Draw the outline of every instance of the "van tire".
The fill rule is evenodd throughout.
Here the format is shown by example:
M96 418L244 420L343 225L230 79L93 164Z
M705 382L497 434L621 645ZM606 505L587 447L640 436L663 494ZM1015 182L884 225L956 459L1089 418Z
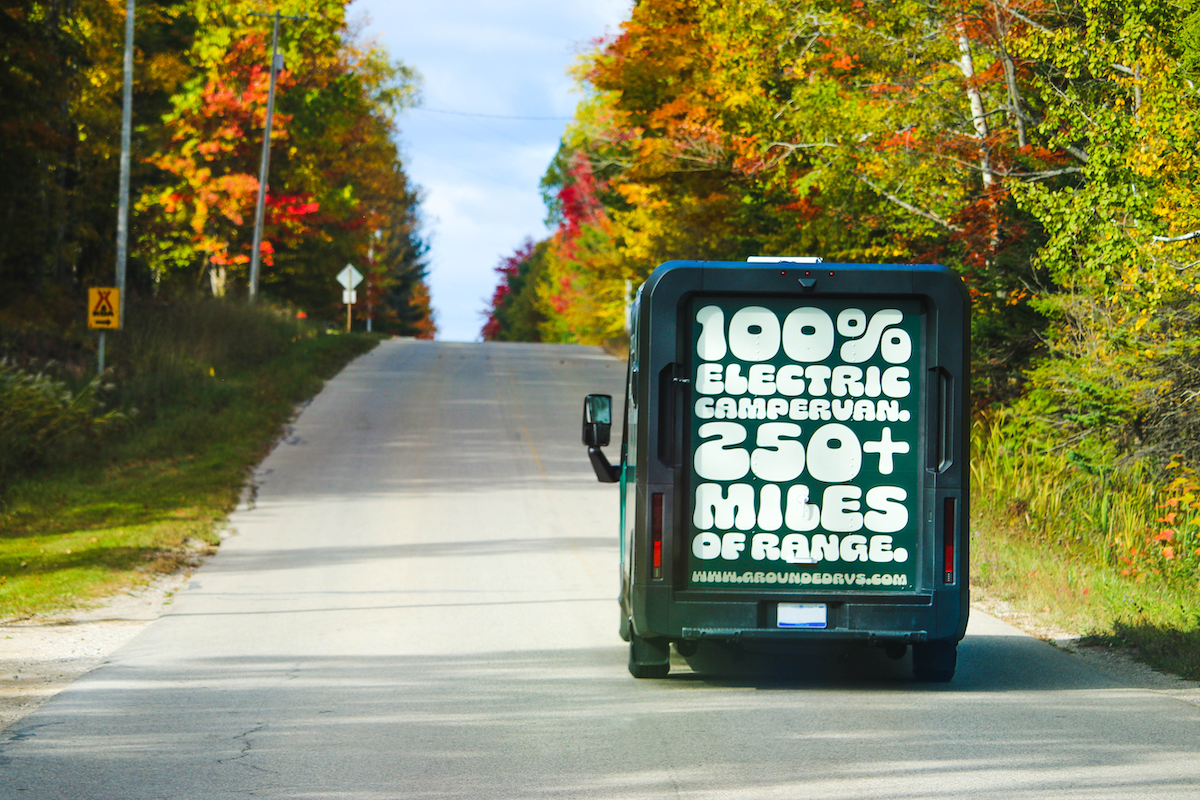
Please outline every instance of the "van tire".
M913 673L916 680L921 682L942 683L950 682L955 674L957 654L957 642L952 640L936 640L916 643L912 646Z
M670 668L670 644L668 639L659 637L653 638L645 638L630 632L630 644L629 671L632 676L639 679L650 678L663 678L668 675Z
M642 679L658 679L667 677L669 673L669 664L663 665L656 665L635 664L631 662L629 665L630 674L635 678Z

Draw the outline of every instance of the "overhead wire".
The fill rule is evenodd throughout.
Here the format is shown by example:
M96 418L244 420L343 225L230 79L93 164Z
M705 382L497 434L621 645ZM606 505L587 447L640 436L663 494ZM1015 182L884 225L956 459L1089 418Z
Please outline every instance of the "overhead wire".
M454 110L429 108L417 106L411 110L422 111L429 113L476 118L519 121L544 121L567 122L572 121L573 117L543 117L488 114Z

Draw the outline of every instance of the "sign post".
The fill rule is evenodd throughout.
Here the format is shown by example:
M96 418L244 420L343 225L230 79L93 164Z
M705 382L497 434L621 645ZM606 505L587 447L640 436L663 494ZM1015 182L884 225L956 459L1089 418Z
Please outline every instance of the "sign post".
M106 330L119 330L121 321L121 297L122 293L120 287L94 287L88 289L88 328L100 330L98 354L98 371L101 375L104 370Z
M351 306L357 302L357 293L355 289L364 277L353 265L348 264L338 275L336 280L344 287L343 300L347 308L346 332L350 333L351 323Z

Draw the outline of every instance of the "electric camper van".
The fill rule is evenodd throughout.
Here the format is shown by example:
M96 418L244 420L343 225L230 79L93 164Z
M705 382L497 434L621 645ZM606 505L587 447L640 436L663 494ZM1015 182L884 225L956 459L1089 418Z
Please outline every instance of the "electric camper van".
M632 300L626 396L616 405L608 395L588 395L584 403L583 440L599 480L621 485L620 634L630 645L629 670L636 678L666 677L672 644L687 657L706 639L746 647L769 643L776 649L822 641L860 640L884 646L897 659L911 647L914 676L923 681L951 681L968 616L968 300L960 278L943 266L837 264L808 259L757 259L748 262L669 261L656 269ZM619 460L612 464L604 451L616 415L622 420Z

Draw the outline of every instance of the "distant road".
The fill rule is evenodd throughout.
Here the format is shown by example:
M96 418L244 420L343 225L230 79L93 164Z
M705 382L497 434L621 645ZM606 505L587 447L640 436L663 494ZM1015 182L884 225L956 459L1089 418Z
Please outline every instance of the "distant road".
M259 469L256 505L231 519L237 532L177 597L169 612L100 667L0 737L0 798L138 799L231 798L720 798L747 800L818 798L1200 798L1200 707L1166 690L1152 690L975 612L953 684L913 683L908 660L890 661L879 651L814 650L802 659L737 658L715 648L675 662L667 680L636 681L626 673L626 646L617 638L617 488L596 483L579 438L581 396L589 392L623 393L624 365L593 348L559 346L389 341L350 366L307 408L288 437Z

